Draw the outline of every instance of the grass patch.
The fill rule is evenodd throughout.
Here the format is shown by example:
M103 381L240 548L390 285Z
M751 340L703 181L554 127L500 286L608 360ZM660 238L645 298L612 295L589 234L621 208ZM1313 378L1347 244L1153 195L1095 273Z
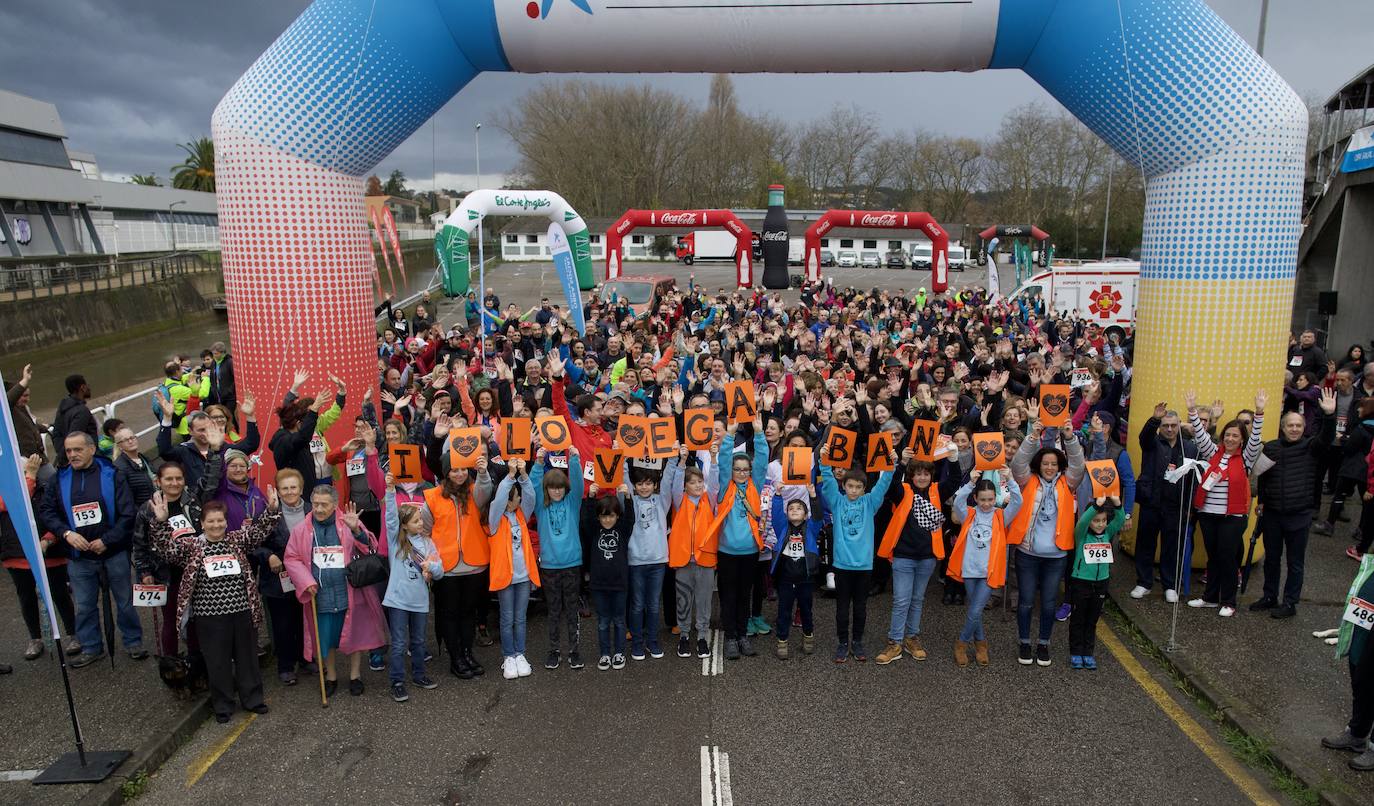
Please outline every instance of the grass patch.
M138 771L123 782L120 789L122 798L125 802L133 800L141 796L146 789L149 781L149 777L145 771Z
M1168 677L1175 688L1192 702L1218 730L1225 744L1236 759L1265 775L1274 789L1301 806L1315 806L1320 802L1319 793L1281 765L1271 751L1269 742L1246 733L1231 723L1219 709L1199 692L1168 660L1163 650L1158 647L1128 618L1115 602L1108 600L1106 610L1112 628L1125 637L1133 649L1150 658Z

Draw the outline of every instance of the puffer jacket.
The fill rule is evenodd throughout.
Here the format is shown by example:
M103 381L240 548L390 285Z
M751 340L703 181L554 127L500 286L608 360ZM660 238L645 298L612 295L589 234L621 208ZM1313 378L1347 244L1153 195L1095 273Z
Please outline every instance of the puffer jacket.
M1369 470L1367 457L1374 446L1374 420L1366 420L1350 429L1342 448L1342 458L1339 470L1339 477L1363 484Z
M1305 436L1294 442L1288 442L1282 437L1265 443L1262 450L1265 456L1274 461L1276 465L1259 476L1259 499L1266 511L1281 514L1299 514L1315 510L1317 502L1313 494L1316 484L1320 456L1333 439L1335 431L1335 418L1322 412L1316 436Z

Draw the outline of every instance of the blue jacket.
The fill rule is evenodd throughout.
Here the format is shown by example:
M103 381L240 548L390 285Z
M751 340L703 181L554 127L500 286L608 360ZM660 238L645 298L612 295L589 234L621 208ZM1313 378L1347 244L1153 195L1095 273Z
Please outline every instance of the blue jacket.
M69 465L59 470L53 482L48 486L40 507L39 517L42 527L60 539L67 530L76 531L88 540L100 539L106 547L105 553L81 552L68 546L69 559L104 559L129 548L136 511L128 485L109 460L96 456L91 467L82 472L83 485L77 485L79 491L90 480L93 471L99 486L98 499L101 503L102 515L101 523L91 526L76 528L72 518L73 484L76 471ZM75 492L76 497L84 501L97 500L91 489L84 495Z
M569 456L568 474L570 478L569 491L560 502L550 502L544 496L542 482L546 467L544 462L535 462L530 473L530 479L533 489L539 537L539 567L553 570L580 567L582 563L582 552L579 533L579 515L583 490L581 465L577 456Z
M821 467L821 496L833 514L833 566L840 570L872 570L875 549L875 519L892 478L892 471L882 471L872 490L853 502L840 489L829 466Z
M809 514L804 535L804 541L808 573L814 575L819 569L818 539L823 526L823 518L820 506L809 506ZM772 500L772 510L771 515L774 533L779 541L785 540L790 526L786 516L785 507L786 501L780 496L774 496ZM769 571L774 574L782 552L780 548L775 545Z

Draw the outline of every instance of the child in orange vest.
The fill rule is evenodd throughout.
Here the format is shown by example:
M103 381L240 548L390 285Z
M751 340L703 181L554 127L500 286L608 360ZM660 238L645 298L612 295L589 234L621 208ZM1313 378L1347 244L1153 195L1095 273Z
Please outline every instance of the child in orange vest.
M951 509L953 520L963 526L950 554L947 574L953 579L964 583L967 600L966 622L955 643L954 653L957 666L963 667L968 664L968 644L973 642L977 664L985 666L990 662L983 622L983 612L992 589L1002 587L1005 581L1006 565L1006 528L1008 519L1014 519L1022 503L1019 486L1014 483L1007 485L1007 498L999 510L997 485L991 478L982 478L982 472L974 470L968 481L955 494Z
M718 536L712 528L715 516L712 500L713 494L702 471L694 467L688 467L675 477L682 486L669 490L669 498L675 505L669 533L668 565L675 573L677 623L681 629L676 655L686 658L692 655L691 633L694 625L697 636L695 650L698 658L710 657L708 638L717 556ZM680 450L679 465L686 466L690 450L684 445Z
M490 536L490 590L497 592L500 611L500 633L503 656L502 672L505 679L530 676L531 668L524 654L526 638L526 613L531 588L540 585L536 553L532 544L528 520L533 513L535 494L523 460L511 460L510 471L500 484L490 506L488 520Z

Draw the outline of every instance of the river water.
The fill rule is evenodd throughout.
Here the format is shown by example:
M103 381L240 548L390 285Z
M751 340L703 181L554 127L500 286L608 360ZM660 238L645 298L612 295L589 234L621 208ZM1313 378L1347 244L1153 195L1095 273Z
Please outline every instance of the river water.
M183 327L153 335L134 338L93 351L73 347L70 351L58 351L33 366L34 379L31 391L31 409L41 421L50 422L58 404L65 395L64 379L71 374L83 374L93 391L92 407L159 382L162 376L161 367L171 356L181 353L196 356L216 341L230 342L227 318L222 311L190 319ZM396 269L397 299L403 299L426 288L434 278L435 258L432 248L406 249L407 277L404 285ZM19 379L24 361L13 357L0 357L0 370L7 385ZM134 407L151 422L150 403L132 402L124 405ZM135 412L121 410L116 415L128 420ZM390 287L384 267L381 274L383 283Z

